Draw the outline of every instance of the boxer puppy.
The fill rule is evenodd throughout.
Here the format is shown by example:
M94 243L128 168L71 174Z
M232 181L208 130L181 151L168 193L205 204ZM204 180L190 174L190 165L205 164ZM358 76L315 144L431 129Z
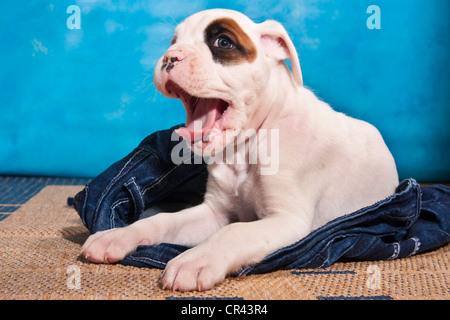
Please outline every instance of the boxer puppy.
M238 12L217 9L200 12L188 18L177 27L170 48L157 63L154 75L154 82L158 90L167 97L182 100L187 113L186 126L176 131L197 154L215 158L226 150L236 150L235 157L245 161L215 161L208 166L209 177L204 202L197 206L174 213L162 213L136 222L126 227L99 232L89 237L82 249L82 254L91 261L97 263L111 263L119 261L134 251L139 244L153 245L165 242L194 247L168 262L162 276L162 288L182 291L210 289L229 275L246 266L257 263L274 251L296 242L331 220L377 202L393 194L398 182L396 167L392 156L376 128L369 124L337 112L302 85L302 76L296 50L284 28L274 20L257 24ZM276 170L270 174L263 174L264 163L252 163L248 160L257 149L267 146L267 140L277 140L268 152L277 158ZM284 62L285 58L291 61L292 73ZM260 138L257 134L264 132L276 132ZM251 140L254 147L243 146Z

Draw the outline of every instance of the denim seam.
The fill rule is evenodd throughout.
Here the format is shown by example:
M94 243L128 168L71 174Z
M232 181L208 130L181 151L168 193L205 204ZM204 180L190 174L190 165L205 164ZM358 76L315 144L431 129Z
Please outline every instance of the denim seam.
M177 165L171 169L166 173L156 182L150 186L146 188L142 194L144 197L145 195L145 193L155 187L159 184L169 175L176 169L181 165L179 164Z
M413 219L415 216L416 218L416 213L413 214L409 216L405 216L399 217L394 215L388 214L384 215L390 219L394 220L407 221Z
M81 210L82 214L83 213L83 216L85 216L84 213L86 212L85 209L86 211L86 206L88 201L89 193L89 185L86 185L85 188L85 195L82 209Z
M330 239L322 250L317 254L316 255L316 256L319 255L328 250L332 243L334 243L338 240L343 239L345 239L351 236L351 237L356 236L355 234L348 234L350 235L345 235L339 236L335 238ZM318 267L321 268L329 261L329 257L327 257L327 259ZM341 254L343 255L354 246L355 243L353 243L352 246L351 246ZM360 235L357 235L358 237L358 239Z
M371 241L369 245L368 244L366 248L363 252L359 253L359 256L361 256L365 254L366 252L370 250L372 245L376 242L376 239L371 239ZM361 236L361 234L358 234L358 240ZM352 247L354 246L356 242L355 242Z
M129 202L129 199L122 199L124 200L120 200L113 205L113 207L111 207L110 216L110 224L111 228L115 228L115 214L112 214L115 212L115 208L119 205Z
M145 206L144 201L143 199L141 190L139 186L136 182L136 178L134 177L132 177L131 181L126 182L128 183L123 184L128 187L131 184L133 184L138 192L140 196L139 199L135 199L133 192L130 191L131 195L131 196L135 202L135 206L139 200L139 204L143 209Z
M125 164L122 168L120 172L112 179L112 181L108 187L116 181L122 174L122 173L131 161L138 155L143 151L141 150L140 150L134 154Z
M328 241L324 248L317 253L316 256L320 255L325 251L326 251L329 246L337 240L344 238L346 237L344 236L341 236L334 238ZM328 257L324 261L319 267L319 268L323 268L323 267L328 261L329 260Z
M159 260L154 259L147 257L138 257L128 256L127 259L131 259L132 260L141 262L144 261L151 261L151 262L159 264L165 266L167 265L167 263Z
M137 151L138 149L140 153L142 151L151 153L153 156L157 158L160 163L161 161L160 157L158 157L158 154L149 149L148 149L141 147L138 146L136 149Z

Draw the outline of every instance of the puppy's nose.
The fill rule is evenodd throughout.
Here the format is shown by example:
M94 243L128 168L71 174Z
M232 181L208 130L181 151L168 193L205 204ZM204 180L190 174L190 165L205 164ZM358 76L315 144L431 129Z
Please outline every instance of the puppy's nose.
M162 70L166 69L167 72L171 72L169 71L174 68L175 65L182 61L186 58L186 54L183 51L179 50L171 50L167 51L164 57L163 62Z
M170 50L166 52L165 57L166 60L172 63L183 61L186 56L185 53L181 50Z

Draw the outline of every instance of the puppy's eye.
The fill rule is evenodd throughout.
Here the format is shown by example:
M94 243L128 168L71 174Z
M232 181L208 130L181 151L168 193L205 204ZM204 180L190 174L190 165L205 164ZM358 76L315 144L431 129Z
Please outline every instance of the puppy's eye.
M222 36L216 39L213 45L215 47L217 47L223 49L233 49L234 47L233 43L232 42L228 37Z

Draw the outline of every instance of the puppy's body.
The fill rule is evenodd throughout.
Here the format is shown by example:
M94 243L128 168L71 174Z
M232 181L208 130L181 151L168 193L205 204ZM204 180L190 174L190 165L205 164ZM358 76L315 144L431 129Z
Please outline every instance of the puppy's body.
M261 261L265 256L304 237L313 230L336 218L377 202L392 194L399 183L394 161L379 132L368 123L348 117L333 110L302 85L301 73L295 48L282 27L273 21L255 24L241 14L226 10L210 10L193 15L177 28L172 46L157 64L155 72L155 85L165 96L182 99L187 112L187 126L177 132L189 142L193 150L207 156L217 156L231 145L236 152L234 162L214 163L208 166L209 176L204 203L175 214L163 213L137 222L125 228L104 231L91 236L83 247L83 254L94 262L116 262L135 250L138 244L154 244L166 242L195 246L168 263L162 281L165 288L182 290L209 289L229 274L247 265ZM273 148L269 152L276 163L275 171L264 174L264 164L248 161L252 153L269 145ZM256 149L245 145L253 136L248 132L256 134ZM292 74L282 61L287 58L292 60ZM276 135L258 136L260 132L275 132ZM201 128L195 128L194 121L200 122Z

